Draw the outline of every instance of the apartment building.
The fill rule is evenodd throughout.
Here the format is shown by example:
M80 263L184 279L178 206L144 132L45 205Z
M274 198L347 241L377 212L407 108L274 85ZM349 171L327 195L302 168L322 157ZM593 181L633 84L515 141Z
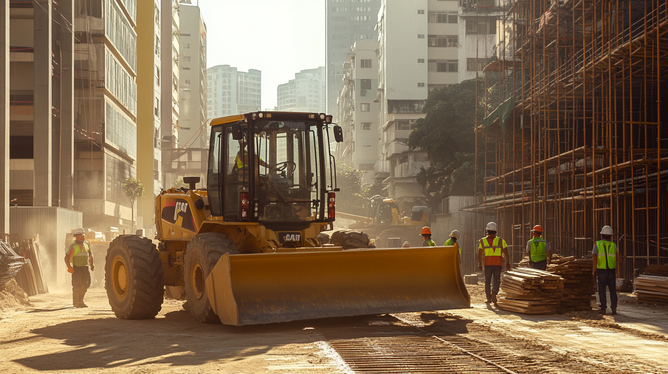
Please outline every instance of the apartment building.
M187 148L207 148L209 132L206 108L207 96L206 61L206 26L202 17L201 11L198 6L180 3L180 25L179 64L180 68L179 75L179 96L180 102L178 128L178 147Z
M378 61L376 57L377 41L357 41L352 47L346 58L343 68L344 73L343 86L338 99L338 112L339 124L344 130L344 141L339 148L338 156L341 161L359 170L365 171L364 183L374 183L374 168L378 160L379 140L378 126L379 104L376 98L378 83Z
M247 72L239 71L236 67L232 67L228 65L218 65L207 69L207 112L210 119L237 114L257 111L261 110L261 87L262 79L261 70L251 69Z
M161 0L144 0L137 3L137 93L137 159L136 163L137 177L144 185L145 195L137 200L137 228L151 228L154 221L154 200L162 187L160 130L161 132L162 70L162 40L161 25L163 16L161 4ZM170 32L166 38L173 37ZM172 16L170 11L165 17Z
M319 67L319 68L303 70L295 74L295 78L286 83L279 85L277 89L277 102L278 110L282 111L303 112L313 112L322 113L326 111L326 97L325 67Z
M161 5L161 33L163 36L161 39L161 93L162 99L160 103L161 111L161 141L168 141L167 148L171 148L173 144L178 144L179 106L179 78L180 74L179 69L180 31L180 5L178 0L162 0ZM169 188L168 184L172 182L163 180L163 184ZM163 162L169 162L169 161L163 158Z
M105 229L110 226L129 230L132 225L132 211L129 200L122 191L122 183L127 178L136 176L137 144L137 0L92 0L75 2L75 106L74 110L75 124L74 158L75 162L74 184L75 206L84 213L84 226Z
M350 48L358 40L377 40L378 35L375 29L381 0L326 0L326 43L327 107L326 112L336 116L338 112L337 107L337 101L343 85L344 72L342 68Z

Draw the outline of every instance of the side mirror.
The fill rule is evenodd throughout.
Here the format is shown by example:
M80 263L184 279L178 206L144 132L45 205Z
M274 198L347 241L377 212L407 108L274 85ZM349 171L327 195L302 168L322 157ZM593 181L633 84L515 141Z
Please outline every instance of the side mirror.
M236 124L231 125L231 130L232 136L234 140L239 140L243 139L243 133L241 129L241 127L239 123L234 123Z
M334 137L337 143L339 143L343 142L343 131L341 127L342 126L336 125L333 128Z

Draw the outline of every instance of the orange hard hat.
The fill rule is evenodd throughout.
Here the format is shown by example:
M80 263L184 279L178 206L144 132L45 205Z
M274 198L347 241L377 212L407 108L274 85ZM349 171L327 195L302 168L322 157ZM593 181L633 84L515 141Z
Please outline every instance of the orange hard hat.
M532 231L538 232L542 233L543 231L543 229L541 225L536 225L534 226Z
M430 228L428 226L424 226L421 230L421 235L430 235L432 234Z

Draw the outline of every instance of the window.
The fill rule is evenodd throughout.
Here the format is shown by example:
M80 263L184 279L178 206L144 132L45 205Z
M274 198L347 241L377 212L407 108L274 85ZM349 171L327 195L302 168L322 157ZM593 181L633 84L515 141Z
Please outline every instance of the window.
M477 22L473 20L466 20L466 34L474 35L477 34L496 34L496 21L494 20L483 21L481 22L479 21Z
M458 60L429 60L428 65L428 72L458 72Z
M371 130L371 122L363 122L361 123L362 125L362 130Z
M458 23L458 16L456 12L429 12L428 17L428 23L449 23L454 24Z
M360 89L371 89L371 79L361 79Z
M474 58L467 58L467 71L482 71L484 67L487 63L487 59L483 58L476 59Z
M425 87L425 83L421 82L420 82L416 84L418 85L416 86L421 87Z
M412 119L414 120L397 120L396 123L396 130L411 130L415 128L416 120Z
M370 112L370 103L361 103L361 107L360 108L361 112Z
M417 12L417 14L425 14L425 13L424 9L418 9Z
M425 59L418 59L418 63L424 63L425 61Z
M425 38L424 34L418 34L418 38L420 39L424 39Z
M361 68L371 68L372 66L371 61L373 60L369 59L361 59Z
M458 35L428 35L428 47L458 47Z

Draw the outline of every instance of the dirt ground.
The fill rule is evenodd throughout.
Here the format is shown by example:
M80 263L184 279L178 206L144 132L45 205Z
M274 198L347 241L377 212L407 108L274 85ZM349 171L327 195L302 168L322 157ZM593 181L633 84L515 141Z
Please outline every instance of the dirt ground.
M85 297L88 308L76 309L71 306L71 293L65 291L30 297L30 305L8 302L6 293L0 293L0 373L24 373L36 371L68 372L159 373L257 373L261 372L300 373L349 373L353 371L333 347L336 339L366 339L356 327L368 324L381 336L384 323L368 322L381 317L368 316L243 327L201 324L194 321L178 301L166 300L160 313L155 320L118 320L112 313L104 289L92 288ZM622 294L618 316L600 316L594 312L579 312L560 315L532 316L502 311L483 303L484 296L482 285L469 286L473 308L438 312L410 313L382 317L397 326L408 320L420 324L430 331L446 331L490 344L495 348L524 359L535 359L556 373L655 373L668 372L665 356L668 349L668 308L637 304L630 294Z

